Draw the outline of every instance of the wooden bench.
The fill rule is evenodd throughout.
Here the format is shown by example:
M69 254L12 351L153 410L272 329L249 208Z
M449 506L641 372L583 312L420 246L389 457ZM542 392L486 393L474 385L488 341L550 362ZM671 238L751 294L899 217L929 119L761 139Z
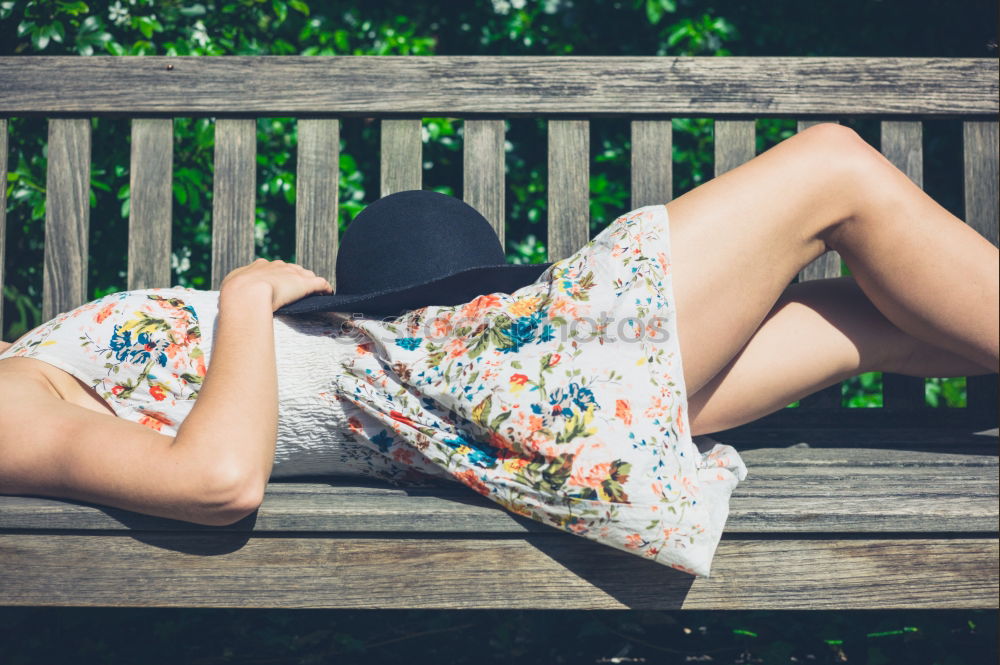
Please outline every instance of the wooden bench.
M271 483L259 513L231 527L203 527L80 502L17 496L0 496L0 605L342 608L997 608L998 588L997 376L970 377L967 408L928 409L921 378L885 375L884 408L844 409L838 385L755 423L712 435L740 449L751 473L734 493L729 521L709 580L693 577L509 513L461 486L404 489L358 480L307 478ZM381 121L381 194L421 187L421 116L464 117L464 198L488 218L504 238L504 117L548 117L548 245L551 261L568 256L588 240L588 122L593 117L629 118L632 126L632 207L671 200L672 117L715 117L716 174L753 157L755 117L796 117L800 129L818 121L863 116L881 118L881 151L919 184L922 178L922 120L948 118L963 123L965 220L996 245L998 241L998 60L994 59L605 57L0 57L0 173L7 172L7 117L32 115L49 117L43 319L89 301L86 279L91 116L132 117L128 289L170 285L172 116L216 116L212 289L228 271L254 259L255 117L294 116L298 119L296 260L333 280L337 236L339 117L366 116ZM840 275L840 259L831 251L803 270L802 280ZM6 201L0 198L0 251Z

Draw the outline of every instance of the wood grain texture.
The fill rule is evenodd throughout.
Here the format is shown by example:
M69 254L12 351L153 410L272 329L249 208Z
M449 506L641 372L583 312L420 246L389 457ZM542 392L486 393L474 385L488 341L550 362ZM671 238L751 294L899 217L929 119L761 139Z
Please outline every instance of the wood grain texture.
M734 439L720 439L737 447L750 472L732 495L726 534L789 534L986 533L996 531L998 516L997 437L983 437L963 447L957 442L933 439L916 431L909 443L893 442L896 448L823 447L819 437L816 444L756 445ZM470 534L548 533L553 527L513 514L458 483L442 481L440 485L397 487L367 479L336 477L303 477L269 483L264 502L256 515L229 527L206 527L77 501L25 496L0 496L0 529L48 529L156 531L189 530L275 532L455 533ZM953 443L961 452L949 450Z
M338 119L303 119L297 121L298 133L296 175L296 255L295 262L325 278L336 288L335 276L336 258L339 245L339 201L340 123Z
M713 560L712 578L699 578L567 533L510 538L301 537L247 537L237 533L152 533L97 536L54 534L0 534L0 597L5 605L334 608L675 609L787 609L996 608L998 549L996 540L923 538L835 540L800 538L784 540L722 539Z
M396 192L422 189L422 120L418 119L381 120L380 177L380 198Z
M590 150L589 133L590 124L588 120L565 120L549 119L548 124L548 261L555 262L569 256L577 251L590 240L589 179Z
M2 340L4 332L3 297L5 270L6 240L6 204L8 149L8 122L6 118L0 118L0 340Z
M996 246L1000 243L1000 207L998 203L1000 171L1000 135L997 120L993 119L984 121L972 120L963 123L963 136L964 150L963 154L965 221ZM967 395L969 411L981 419L996 422L998 417L998 374L967 377Z
M132 120L127 286L129 290L171 286L171 244L173 145L173 119L136 118Z
M463 122L463 200L482 214L490 223L503 246L505 242L505 125L504 120L480 120L468 119Z
M918 187L923 188L923 140L922 123L918 121L892 121L881 121L881 152L889 161L909 177ZM927 409L925 394L925 378L883 372L883 405L885 409L901 410ZM928 261L934 260L932 256L926 256Z
M702 115L751 114L755 116L858 115L995 115L998 111L998 61L994 58L777 57L531 56L490 56L261 56L141 57L11 56L0 58L0 114L25 115L68 113L198 115L283 115L332 113L357 116L501 114L510 117L555 113L593 117L680 114L696 110Z
M755 155L755 120L715 120L714 125L714 165L716 177L752 159Z
M213 195L212 274L211 290L219 290L222 281L230 271L252 262L256 254L254 236L256 189L256 121L251 119L222 119L217 120L215 126L215 141Z
M88 301L87 272L89 241L91 134L91 121L87 118L72 119L53 119L49 120L46 191L45 230L42 310L42 320L47 321Z
M634 120L630 122L631 138L631 209L636 209L647 205L666 204L673 199L672 138L672 121L668 120Z

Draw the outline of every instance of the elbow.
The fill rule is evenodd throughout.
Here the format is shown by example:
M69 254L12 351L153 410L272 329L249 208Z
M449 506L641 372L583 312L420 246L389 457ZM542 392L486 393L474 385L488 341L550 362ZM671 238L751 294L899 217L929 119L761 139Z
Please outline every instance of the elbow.
M265 484L243 470L231 468L216 472L214 476L206 484L205 490L199 494L202 500L198 508L202 523L211 526L228 526L240 521L256 512L263 502Z

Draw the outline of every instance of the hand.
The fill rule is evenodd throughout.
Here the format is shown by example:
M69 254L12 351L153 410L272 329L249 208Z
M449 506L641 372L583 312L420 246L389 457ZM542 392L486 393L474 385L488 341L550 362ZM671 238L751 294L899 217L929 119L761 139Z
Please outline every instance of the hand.
M230 293L243 290L268 289L270 293L272 312L287 304L314 293L332 293L334 289L327 279L317 276L314 272L296 264L279 260L269 261L259 257L252 263L233 270L227 274L220 287L220 292Z

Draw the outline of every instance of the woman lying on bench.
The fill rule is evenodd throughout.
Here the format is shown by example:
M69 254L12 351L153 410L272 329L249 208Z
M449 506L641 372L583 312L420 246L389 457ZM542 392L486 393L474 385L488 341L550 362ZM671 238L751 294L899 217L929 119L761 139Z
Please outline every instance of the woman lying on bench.
M488 222L460 200L430 192L400 192L374 202L348 227L338 255L336 295L328 281L293 263L259 260L228 273L218 292L175 287L116 292L56 316L0 352L0 493L70 498L207 525L229 525L259 508L269 478L309 474L367 476L395 483L458 481L516 513L690 573L707 576L728 514L729 496L748 471L735 448L701 436L747 423L861 372L879 371L926 377L981 375L998 371L998 248L939 205L849 128L823 123L808 129L666 204L648 205L623 214L572 255L548 265L509 266ZM840 253L853 276L791 283L799 271L830 249Z

